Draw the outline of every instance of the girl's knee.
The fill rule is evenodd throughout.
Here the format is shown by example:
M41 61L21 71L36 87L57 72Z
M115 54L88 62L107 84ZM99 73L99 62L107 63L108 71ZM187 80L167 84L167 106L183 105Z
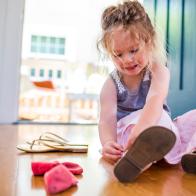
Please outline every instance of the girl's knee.
M188 112L187 112L180 116L175 119L174 121L177 127L179 127L181 129L196 129L196 110L192 110Z

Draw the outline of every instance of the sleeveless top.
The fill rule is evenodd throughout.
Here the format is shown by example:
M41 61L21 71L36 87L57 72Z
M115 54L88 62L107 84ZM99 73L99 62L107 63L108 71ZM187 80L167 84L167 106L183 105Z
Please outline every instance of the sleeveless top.
M135 111L139 110L143 108L145 104L147 95L150 87L151 81L151 75L149 71L147 70L146 70L143 78L137 91L135 92L130 91L125 85L121 78L120 73L115 69L114 71L110 73L110 77L111 77L116 87L117 93L117 121ZM170 116L170 110L165 100L164 104L163 105L163 109L167 111Z

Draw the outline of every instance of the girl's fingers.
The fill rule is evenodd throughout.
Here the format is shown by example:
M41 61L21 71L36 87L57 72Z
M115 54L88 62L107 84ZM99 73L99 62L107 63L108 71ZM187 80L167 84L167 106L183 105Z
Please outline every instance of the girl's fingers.
M122 151L114 149L111 149L110 153L114 155L122 155Z
M123 147L117 143L114 143L112 144L115 149L116 147L116 149L121 151L122 153L124 151Z
M112 161L116 161L115 162L122 157L123 153L123 151L124 151L120 145L115 142L111 142L109 143L103 147L102 152L103 159L104 158Z
M108 146L104 148L103 149L102 153L103 157L105 154L109 154L113 155L122 156L123 152L122 151L117 149L110 145L111 146Z
M105 148L103 151L103 153L106 153L116 155L122 155L122 151L116 149L112 147L107 147L109 148Z
M118 155L108 154L110 153L104 153L103 158L105 158L111 160L116 161L122 157Z

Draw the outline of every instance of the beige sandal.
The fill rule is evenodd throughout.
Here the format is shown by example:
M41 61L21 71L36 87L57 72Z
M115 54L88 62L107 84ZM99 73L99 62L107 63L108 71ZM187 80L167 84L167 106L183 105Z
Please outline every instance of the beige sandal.
M39 139L36 139L30 142L27 142L24 144L17 145L17 149L27 152L41 153L42 152L80 152L84 153L88 151L88 144L81 144L77 143L77 144L69 142L69 141L53 133L49 132L46 132L40 136Z

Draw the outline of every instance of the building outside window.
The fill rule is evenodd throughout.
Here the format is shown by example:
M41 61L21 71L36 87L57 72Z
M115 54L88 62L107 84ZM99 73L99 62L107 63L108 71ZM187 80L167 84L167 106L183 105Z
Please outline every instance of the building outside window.
M74 1L59 0L58 3L54 0L25 0L25 17L24 22L21 64L21 81L25 81L21 86L19 105L19 119L24 119L36 122L49 122L97 123L99 110L99 92L110 70L108 62L101 62L96 46L99 30L100 15L103 9L103 7L115 0L107 0L103 1L91 0L77 1L77 8ZM43 87L35 86L39 83Z
M64 55L65 53L65 38L59 37L50 37L42 35L32 35L31 38L31 52L34 53L52 54Z

